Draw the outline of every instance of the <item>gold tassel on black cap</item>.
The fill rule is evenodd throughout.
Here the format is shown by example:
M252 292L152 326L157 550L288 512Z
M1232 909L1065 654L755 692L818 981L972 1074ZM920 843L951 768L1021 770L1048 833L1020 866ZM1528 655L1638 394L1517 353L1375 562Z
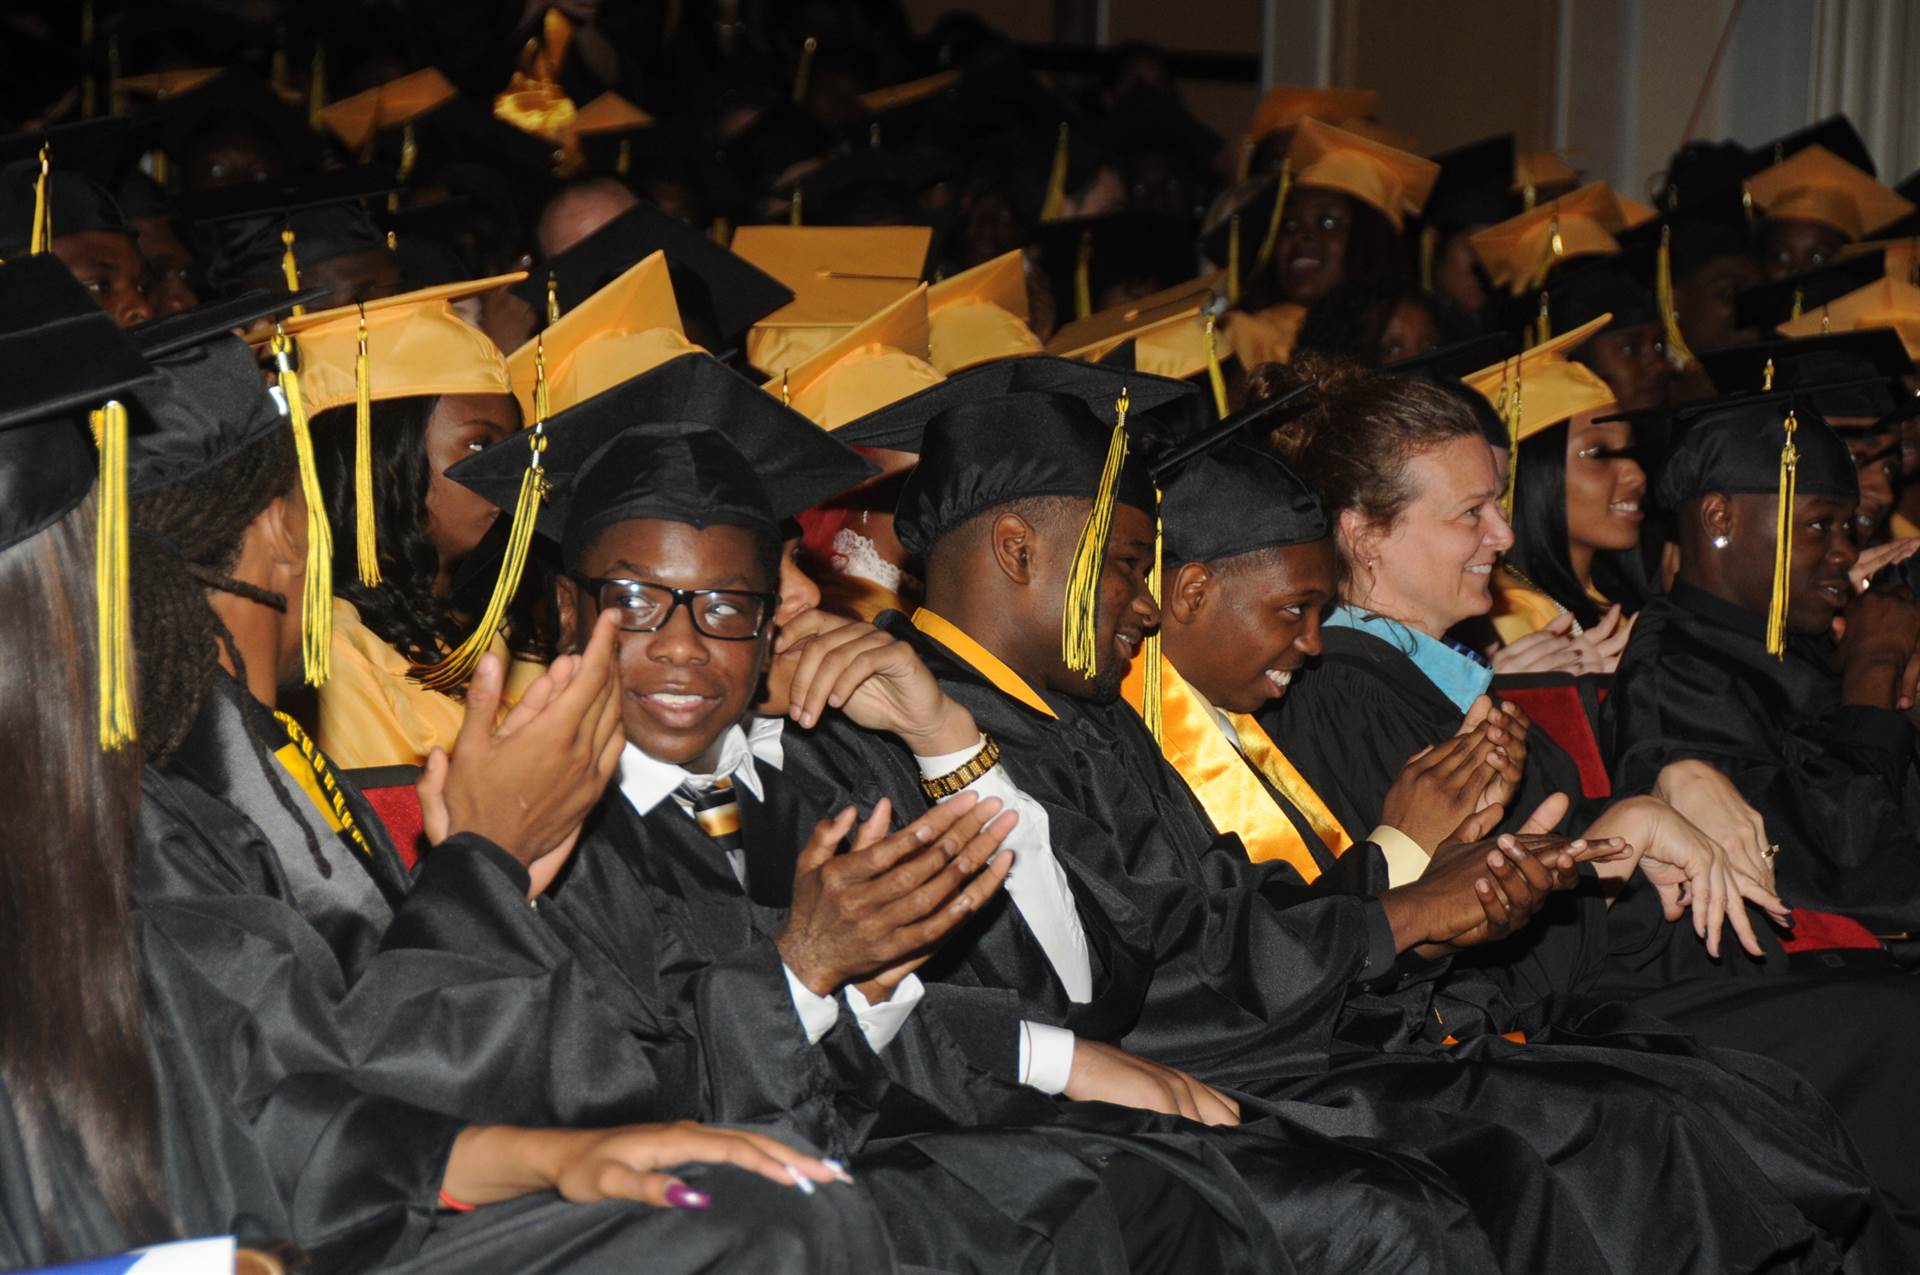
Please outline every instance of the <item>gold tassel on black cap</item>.
M1437 245L1437 229L1430 223L1421 229L1419 237L1419 276L1420 286L1423 291L1430 293L1434 291L1435 260Z
M128 422L126 407L118 401L110 401L90 415L99 454L99 473L96 509L96 597L98 624L99 731L103 750L115 751L136 739L136 717L133 702L133 669L128 551L128 507L126 461Z
M1668 350L1670 357L1682 365L1694 361L1694 356L1686 344L1678 322L1674 304L1671 253L1672 227L1662 226L1661 237L1656 259L1656 298Z
M1083 230L1077 252L1074 278L1076 319L1085 319L1093 313L1091 289L1091 267L1094 247L1092 230Z
M1111 526L1119 480L1127 450L1125 427L1130 399L1124 386L1116 405L1116 421L1093 504L1076 545L1066 593L1063 620L1063 658L1069 670L1092 677L1098 673L1097 616L1100 580Z
M38 153L39 162L29 242L29 255L38 255L49 251L52 234L48 186L49 180L50 154L48 143L43 142Z
M318 134L326 132L321 110L327 105L326 60L325 46L323 42L316 42L311 60L307 104L307 121L309 129Z
M1521 360L1516 356L1511 381L1507 380L1503 365L1503 382L1500 394L1500 401L1496 406L1506 425L1509 451L1505 489L1502 501L1504 510L1510 520L1514 508L1518 462L1519 433L1522 417L1521 390Z
M818 39L810 35L804 39L793 82L792 99L794 104L804 106L809 96L811 69L818 47Z
M423 686L446 693L466 682L503 627L508 605L517 592L536 525L538 511L550 488L542 462L548 442L545 426L549 405L544 359L544 334L536 337L535 378L533 397L535 421L529 439L530 455L512 515L502 566L491 596L473 632L443 660L431 666L415 666L415 674Z
M299 274L294 250L295 234L290 225L285 225L281 233L281 238L283 245L283 254L281 264L283 274L289 293L296 293L300 291ZM291 310L292 315L301 315L305 313L305 307L301 305L294 305Z
M1157 627L1146 639L1142 655L1144 660L1142 710L1143 721L1157 744L1163 739L1161 627ZM1161 603L1163 587L1164 529L1161 516L1162 494L1157 482L1155 488L1155 530L1153 567L1149 580L1149 590L1157 609Z
M546 288L546 321L549 326L558 322L561 313L557 291L557 277L549 271Z
M1789 408L1784 424L1785 438L1780 457L1778 478L1775 557L1766 638L1766 652L1784 660L1786 621L1790 597L1794 508L1797 496L1797 472L1798 454L1795 440L1798 424L1794 411Z
M1058 220L1064 214L1070 155L1070 128L1068 123L1063 121L1058 128L1056 144L1039 219L1042 223Z
M1213 299L1209 297L1205 318L1204 337L1209 381L1218 417L1223 420L1229 413L1228 394L1218 349L1217 321Z
M319 687L330 677L332 625L332 538L319 483L307 415L300 389L296 346L278 323L268 346L277 368L280 394L294 435L299 483L306 503L307 556L302 608L302 652L306 685Z
M1276 248L1286 202L1290 194L1292 183L1291 160L1283 160L1278 180L1274 202L1267 227L1251 272L1256 277L1262 274L1269 266Z
M364 305L360 305L355 363L356 409L355 426L355 488L357 564L361 583L369 588L382 583L377 551L371 451L370 382L367 329Z

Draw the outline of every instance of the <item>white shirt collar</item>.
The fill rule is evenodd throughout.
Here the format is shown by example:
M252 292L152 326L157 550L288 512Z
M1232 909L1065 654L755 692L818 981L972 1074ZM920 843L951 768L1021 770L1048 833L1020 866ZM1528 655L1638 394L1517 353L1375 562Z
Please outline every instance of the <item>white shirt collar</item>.
M782 718L762 718L755 716L746 727L732 726L722 740L719 767L711 773L698 773L653 758L628 741L620 757L618 781L620 790L639 815L647 814L686 781L707 782L724 775L758 799L765 794L754 764L755 759L777 770L783 768Z

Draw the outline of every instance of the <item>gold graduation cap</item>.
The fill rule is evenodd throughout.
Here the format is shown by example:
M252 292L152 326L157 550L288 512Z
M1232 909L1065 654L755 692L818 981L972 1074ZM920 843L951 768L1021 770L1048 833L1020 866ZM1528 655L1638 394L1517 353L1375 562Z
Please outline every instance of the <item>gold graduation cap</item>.
M1041 352L1043 344L1029 326L1030 311L1024 254L1016 249L931 286L927 295L932 365L944 374L1009 357Z
M952 69L901 84L870 91L856 96L854 100L864 112L876 115L914 104L932 97L959 83L965 74L962 70Z
M534 399L544 361L544 381L547 395L546 416L558 413L621 382L688 352L704 352L685 337L664 251L656 251L619 275L518 349L506 361L507 374L525 420L532 421L542 416Z
M404 127L455 97L458 91L437 68L429 67L325 106L318 112L321 122L352 153L364 155L380 132Z
M768 380L763 387L809 419L830 431L946 379L931 363L927 286L922 284L795 367Z
M281 386L290 408L301 419L350 403L355 404L356 454L355 470L356 550L360 580L369 586L380 583L372 493L370 404L389 399L463 393L508 393L506 362L490 339L455 313L450 302L520 281L524 272L441 286L288 318L262 341L278 358L283 356ZM316 479L307 494L310 524L316 512L325 521Z
M625 132L652 126L656 122L653 117L617 92L609 90L600 94L578 110L572 122L571 132L577 136L614 132Z
M1560 152L1552 150L1539 150L1515 154L1513 179L1510 188L1511 192L1522 195L1524 208L1529 210L1536 206L1540 193L1555 194L1578 187L1580 175L1566 160Z
M736 233L730 250L792 291L795 299L754 325L747 334L744 348L751 365L770 376L791 369L847 333L850 329L915 289L922 280L933 233L930 227L836 227L742 226Z
M1463 378L1464 383L1487 399L1507 423L1510 450L1517 450L1520 442L1578 414L1611 405L1617 400L1611 388L1593 371L1566 356L1604 328L1613 318L1605 313L1573 329ZM1514 480L1518 466L1517 457L1509 460L1506 504L1511 512Z
M1390 128L1371 119L1355 117L1333 122L1343 130L1394 149L1417 154L1420 148L1419 140L1415 135Z
M1847 257L1875 253L1882 255L1886 276L1920 287L1920 234L1905 237L1865 241L1848 245L1841 250L1841 257Z
M1257 142L1273 133L1294 126L1307 119L1338 123L1372 115L1379 95L1371 90L1278 85L1268 91L1256 108L1249 129L1250 139Z
M1746 189L1754 204L1766 217L1810 221L1833 228L1850 240L1858 240L1915 211L1914 204L1817 143L1807 147L1747 180Z
M112 89L116 92L157 102L194 90L210 82L225 71L222 67L164 70L151 73L118 77L112 81Z
M1516 297L1541 284L1550 268L1561 260L1590 255L1609 255L1621 251L1615 236L1657 217L1656 209L1618 194L1600 180L1471 235L1469 240L1493 282Z
M1226 390L1219 349L1226 335L1217 328L1217 312L1226 288L1226 272L1216 271L1174 287L1103 311L1060 329L1046 347L1046 353L1097 363L1126 341L1133 341L1135 370L1178 380L1208 373L1218 414L1226 415Z
M1826 304L1810 308L1798 317L1779 326L1778 331L1785 336L1796 337L1880 327L1891 328L1899 335L1910 357L1920 359L1920 287L1907 282L1905 273L1897 275L1890 270L1886 276Z
M1406 216L1420 212L1441 170L1437 163L1338 127L1310 118L1301 121L1293 136L1287 155L1294 185L1338 190L1380 211L1398 229Z
M543 14L540 33L527 41L506 88L495 96L492 106L493 117L528 134L554 142L564 143L571 137L577 114L576 106L558 82L574 32L572 21L556 8L546 8Z

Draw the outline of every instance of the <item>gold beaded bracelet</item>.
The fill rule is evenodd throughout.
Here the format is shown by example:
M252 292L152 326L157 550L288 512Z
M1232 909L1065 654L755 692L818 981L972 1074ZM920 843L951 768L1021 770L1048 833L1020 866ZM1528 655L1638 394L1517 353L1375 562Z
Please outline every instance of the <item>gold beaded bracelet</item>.
M959 768L942 775L921 780L922 790L929 801L938 802L963 790L997 766L1001 757L1000 747L991 735L983 733L983 745L977 753Z

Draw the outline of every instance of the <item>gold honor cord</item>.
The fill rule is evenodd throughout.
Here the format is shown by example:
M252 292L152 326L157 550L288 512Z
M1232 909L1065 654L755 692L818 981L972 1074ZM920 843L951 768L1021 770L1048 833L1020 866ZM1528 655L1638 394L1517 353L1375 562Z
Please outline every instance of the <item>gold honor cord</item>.
M1116 405L1116 421L1091 510L1081 532L1071 564L1062 625L1063 658L1069 670L1093 677L1098 671L1097 609L1100 582L1112 520L1118 483L1127 450L1125 426L1130 399L1124 386Z
M383 583L378 558L372 468L371 407L367 325L364 304L359 307L355 373L356 401L355 430L355 468L356 546L359 579L364 586L373 587Z
M124 404L111 400L89 416L99 451L99 473L96 509L96 560L97 652L99 691L98 724L103 751L119 750L137 737L133 699L133 662L130 631L131 613L128 553L128 503L126 465L128 418Z
M43 141L38 154L39 161L29 242L29 255L38 255L49 251L52 235L50 208L48 194L50 155L49 145Z
M415 674L423 686L446 694L467 680L504 625L507 608L519 587L541 505L550 489L542 461L549 442L545 424L550 406L544 359L544 332L536 337L535 382L533 394L535 421L529 440L529 458L512 514L507 546L493 592L473 632L440 662L430 666L415 666Z
M307 734L289 714L275 709L274 716L286 729L289 739L300 754L316 781L336 822L363 856L372 859L373 851L353 817L345 795L334 778L331 765Z
M1766 638L1766 652L1783 660L1786 636L1786 623L1790 600L1794 506L1796 501L1798 452L1795 440L1798 424L1794 411L1790 407L1784 422L1785 439L1781 453L1778 474L1775 557Z
M332 536L317 475L312 439L299 381L297 348L279 323L268 347L277 367L281 389L294 438L299 482L306 505L307 556L302 605L302 646L305 683L310 686L323 686L330 676L332 625Z
M1678 322L1675 308L1671 258L1672 227L1663 225L1656 260L1656 300L1670 358L1682 365L1694 361L1694 357L1686 343Z
M1154 631L1147 637L1141 657L1145 662L1143 673L1143 697L1141 709L1143 721L1156 743L1163 742L1162 674L1162 625L1156 625ZM1162 493L1157 482L1154 490L1155 510L1154 560L1148 584L1157 611L1162 601L1164 582L1164 527L1161 515L1163 499Z

